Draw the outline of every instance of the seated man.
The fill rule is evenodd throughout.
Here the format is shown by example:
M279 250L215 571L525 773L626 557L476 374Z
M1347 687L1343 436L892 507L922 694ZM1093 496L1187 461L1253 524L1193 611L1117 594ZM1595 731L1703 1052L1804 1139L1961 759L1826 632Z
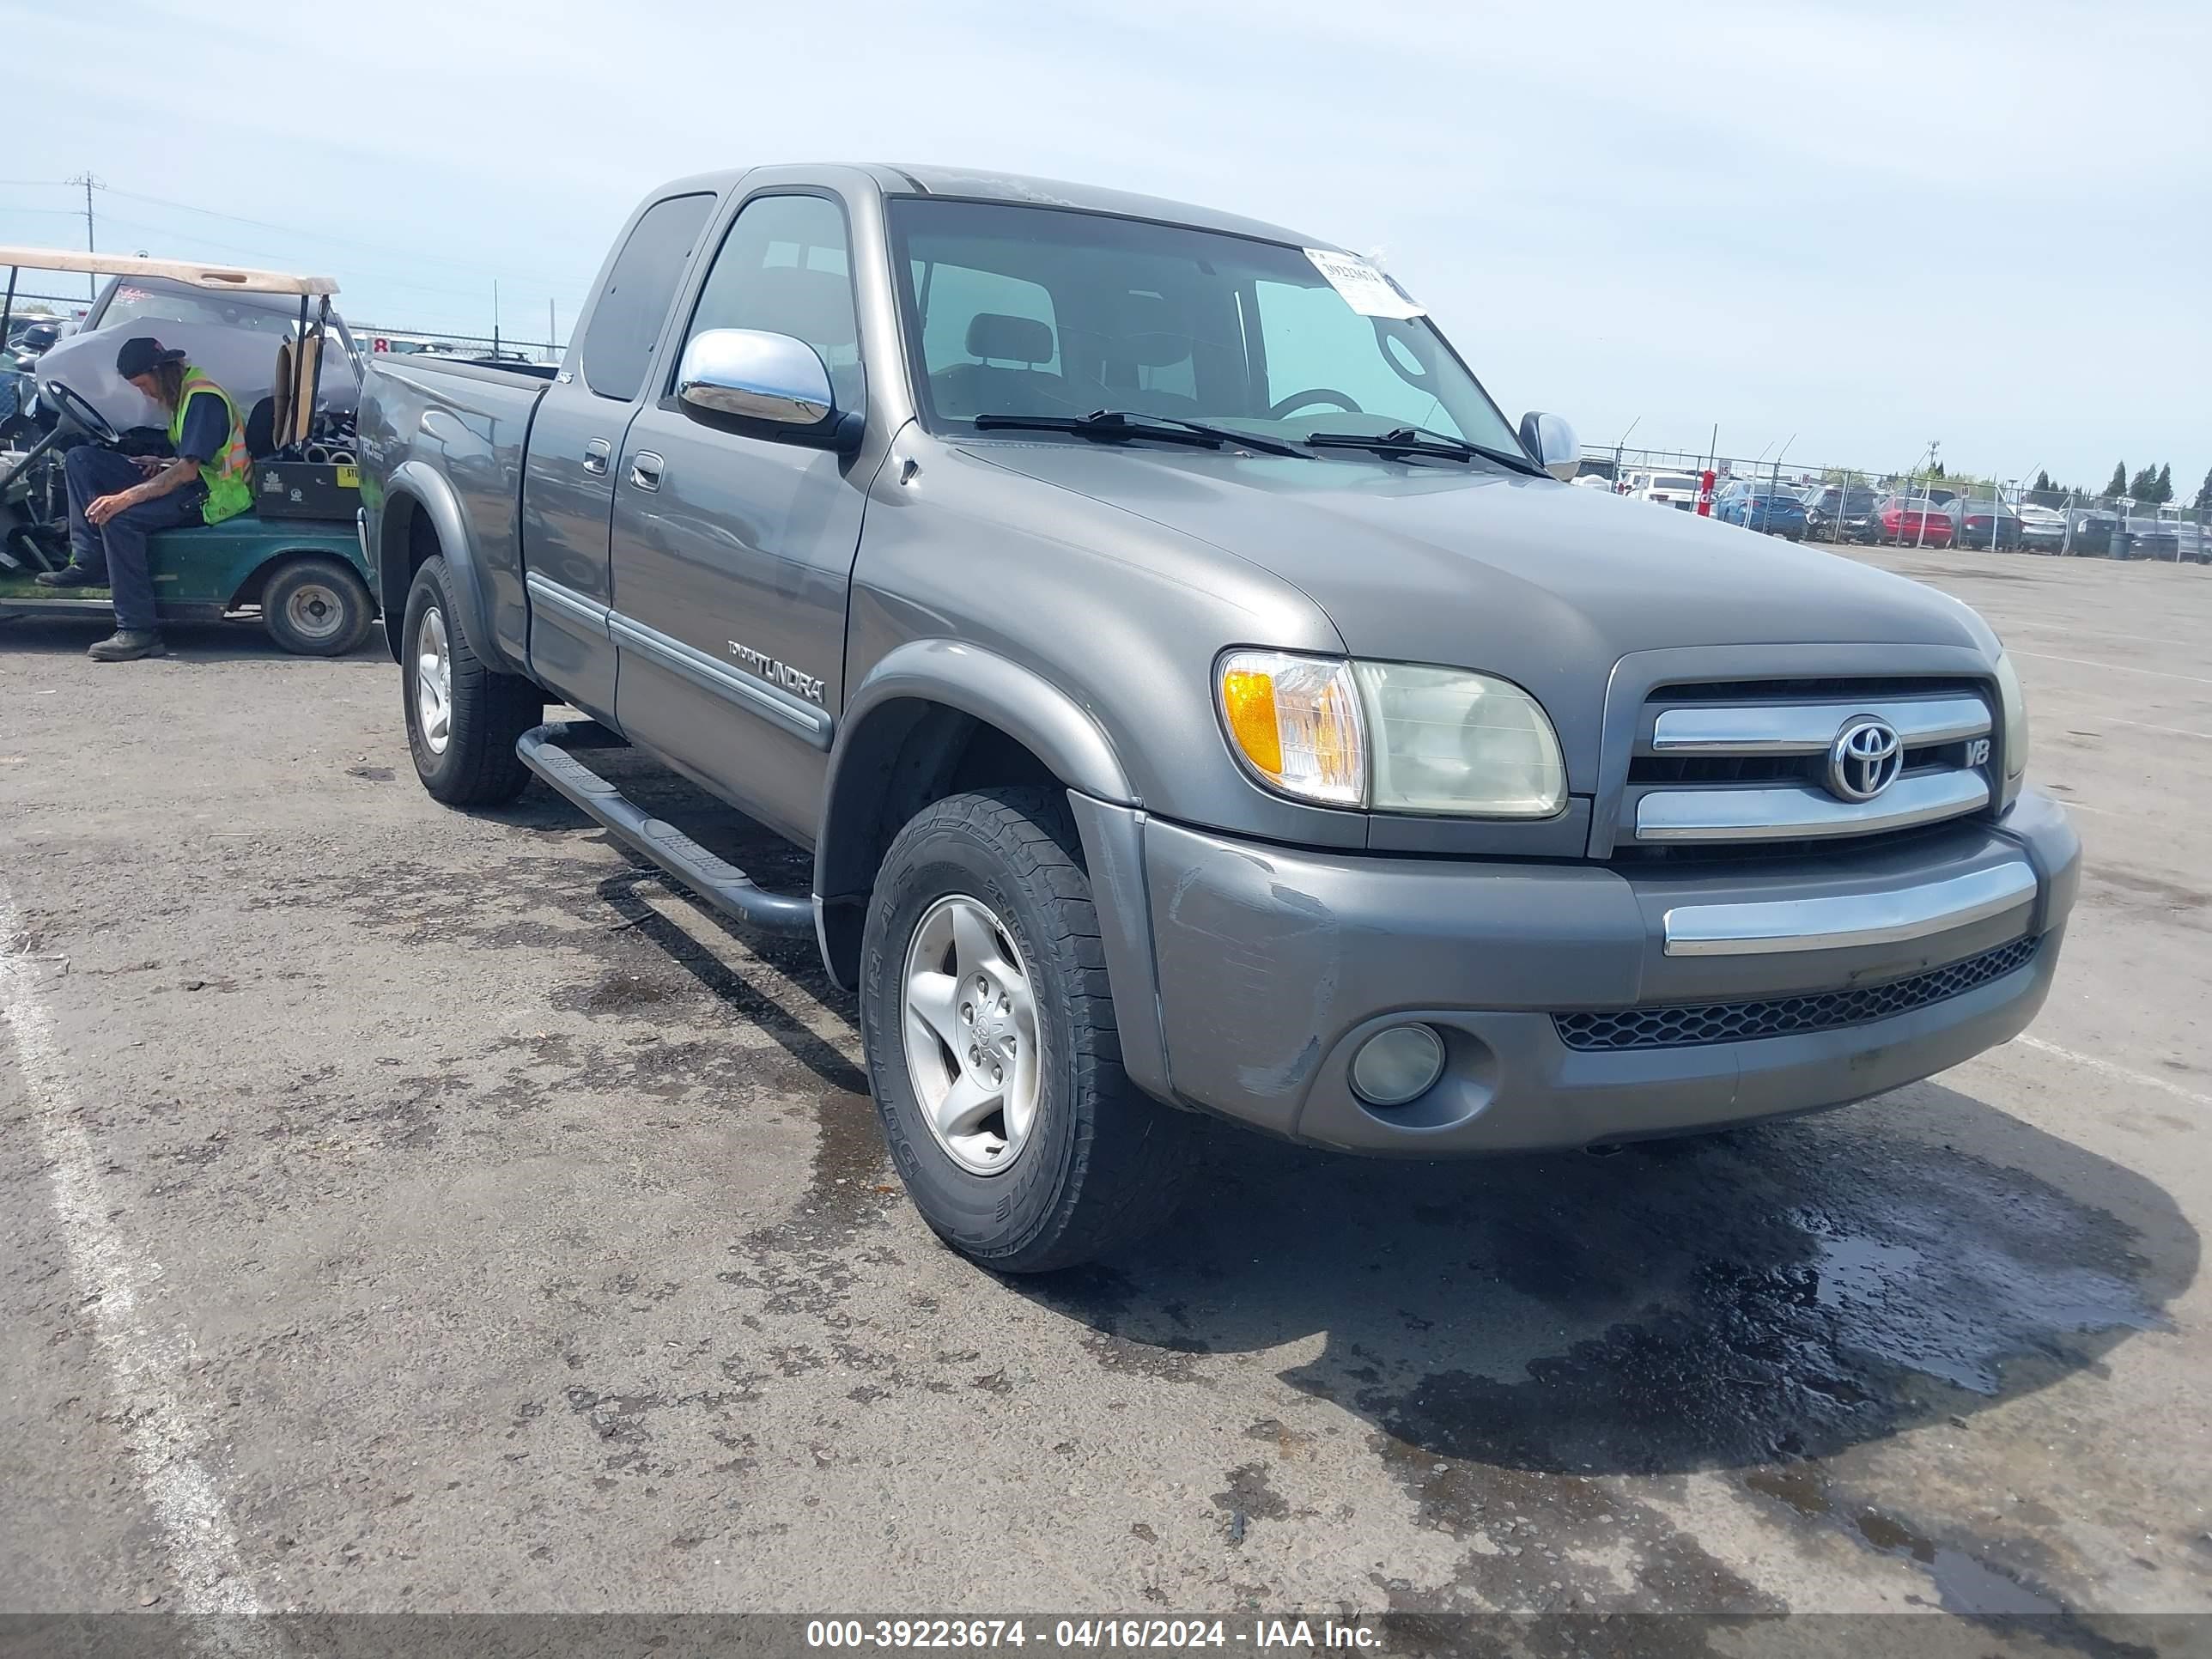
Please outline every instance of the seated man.
M125 661L162 653L146 544L149 532L187 524L222 522L251 507L251 462L239 413L227 393L176 350L165 350L155 338L137 336L125 341L117 356L117 371L167 412L174 459L128 456L96 444L80 444L65 457L72 548L71 562L60 572L40 573L37 581L55 587L110 586L116 617L115 635L92 646L88 653L96 661Z

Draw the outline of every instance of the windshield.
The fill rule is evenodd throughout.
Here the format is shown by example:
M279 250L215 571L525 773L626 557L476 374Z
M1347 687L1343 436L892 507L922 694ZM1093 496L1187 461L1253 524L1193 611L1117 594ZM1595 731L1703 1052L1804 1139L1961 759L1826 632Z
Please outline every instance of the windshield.
M1079 416L1104 408L1217 424L1293 441L1317 431L1377 434L1411 426L1519 455L1524 453L1512 428L1426 319L1370 317L1355 309L1301 249L1218 233L1046 207L900 198L890 203L895 258L910 337L919 347L918 397L932 429L964 431L978 415Z
M241 294L203 292L184 284L139 279L118 283L97 319L100 328L137 318L213 324L264 331L279 337L299 319L299 300L291 296L248 297Z

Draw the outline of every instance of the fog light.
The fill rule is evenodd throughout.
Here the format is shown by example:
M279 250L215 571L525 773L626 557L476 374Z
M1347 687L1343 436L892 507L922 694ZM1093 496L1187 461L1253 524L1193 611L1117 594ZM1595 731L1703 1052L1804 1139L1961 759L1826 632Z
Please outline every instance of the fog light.
M1432 1087L1442 1074L1446 1057L1443 1041L1435 1030L1425 1024L1405 1024L1385 1030L1366 1042L1356 1054L1350 1071L1353 1091L1364 1100L1376 1106L1394 1107L1409 1103Z

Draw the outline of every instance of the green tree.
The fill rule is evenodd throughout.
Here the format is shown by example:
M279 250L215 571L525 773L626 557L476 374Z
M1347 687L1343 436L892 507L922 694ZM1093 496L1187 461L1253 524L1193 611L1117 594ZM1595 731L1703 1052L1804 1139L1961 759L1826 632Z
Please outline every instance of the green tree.
M2194 500L2193 506L2200 514L2212 514L2212 468L2209 468L2205 478Z
M2047 494L2055 488L2046 470L2039 469L2035 483L2032 487L2034 491L2039 494Z
M2116 464L2112 476L2104 492L2104 498L2109 501L2116 501L2124 495L2127 489L2128 476L2124 461Z
M2140 504L2154 502L2156 467L2147 465L2134 474L2125 492L2128 498Z
M2172 499L2173 492L2170 463L2161 465L2155 484L2155 501L2160 506L2170 504Z

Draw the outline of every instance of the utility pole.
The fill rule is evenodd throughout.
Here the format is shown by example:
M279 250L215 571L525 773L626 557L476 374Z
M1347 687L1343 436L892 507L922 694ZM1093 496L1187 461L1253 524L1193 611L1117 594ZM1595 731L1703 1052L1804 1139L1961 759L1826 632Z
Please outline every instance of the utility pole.
M492 339L494 361L499 357L500 341L499 288L497 279L492 281L492 301L494 329Z
M85 197L84 216L87 229L87 252L96 252L93 191L97 188L105 188L105 183L88 171L64 181L69 185L82 186ZM96 276L88 272L88 299L97 299Z
M548 332L547 354L549 361L557 363L560 360L557 343L558 339L556 324L556 302L549 296L548 307Z

